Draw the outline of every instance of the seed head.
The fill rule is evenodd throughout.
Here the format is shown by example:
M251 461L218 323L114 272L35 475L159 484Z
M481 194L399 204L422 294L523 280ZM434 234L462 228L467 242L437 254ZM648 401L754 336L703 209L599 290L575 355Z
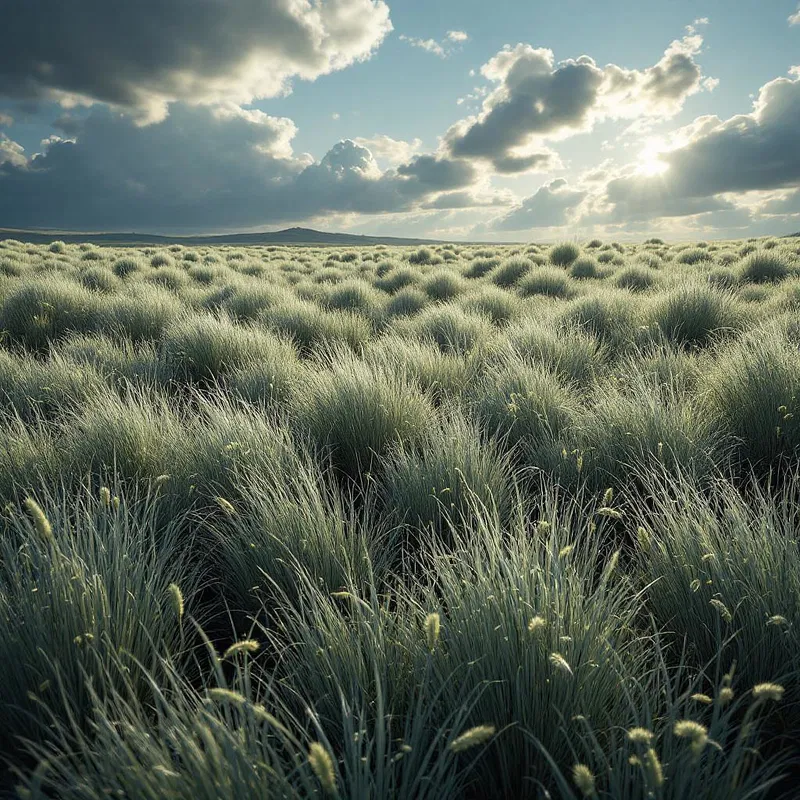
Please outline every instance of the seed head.
M778 684L767 682L755 685L752 691L754 697L758 700L762 699L776 701L774 702L780 701L784 693L784 687Z
M663 785L664 779L662 766L657 754L653 748L649 748L645 756L645 765L651 782L654 786L659 787Z
M573 672L571 667L565 658L561 654L554 652L550 654L549 660L552 666L573 676Z
M646 528L639 526L637 529L637 540L641 549L646 552L650 549L651 543L651 537L649 533Z
M105 507L110 507L111 503L111 493L108 487L102 486L99 491L99 495L101 504Z
M223 658L227 659L241 652L252 653L257 652L261 645L256 640L248 639L233 643L224 653Z
M718 695L719 700L721 705L726 705L734 698L735 694L732 688L726 686L721 688Z
M710 696L700 693L695 694L691 695L691 699L702 704L707 705L712 704L713 700Z
M424 627L428 649L432 652L435 648L438 642L440 634L440 618L439 614L434 612L427 615L424 623Z
M595 513L599 516L602 516L614 519L621 519L623 516L622 512L612 508L605 506L597 509Z
M220 702L225 702L240 706L246 705L247 701L245 697L239 693L225 688L216 687L208 690L207 694L211 698Z
M709 601L712 606L718 611L723 620L727 623L732 623L732 615L729 609L723 602L715 598Z
M583 796L587 798L596 796L595 783L595 779L593 774L587 765L579 763L573 766L572 775L574 782L581 792Z
M219 496L215 498L215 499L220 508L223 510L226 515L230 516L234 516L236 512L234 506L226 499Z
M682 720L675 723L674 730L675 735L682 738L687 738L691 739L691 747L693 755L697 758L702 752L709 740L706 727L692 720Z
M786 626L789 624L787 619L781 615L774 615L768 618L767 625L770 626Z
M528 629L530 633L535 634L540 630L547 626L547 622L544 617L537 615L530 619L528 625Z
M175 613L180 623L184 613L184 600L182 592L179 586L172 582L167 588L171 603Z
M40 538L45 542L52 542L53 538L52 527L47 517L37 502L33 498L29 497L24 500L25 506L33 521L35 529Z
M479 725L468 730L462 734L450 743L449 748L453 753L458 753L471 748L482 744L490 739L495 735L496 730L494 726L490 725Z
M310 745L308 756L308 760L311 767L326 794L333 796L337 794L335 769L333 760L327 749L320 742L315 742Z
M707 735L707 730L705 726L693 720L678 720L674 726L674 732L677 737L686 738L696 739Z
M628 730L628 737L630 741L634 743L648 745L652 742L653 736L653 732L641 727L636 727Z

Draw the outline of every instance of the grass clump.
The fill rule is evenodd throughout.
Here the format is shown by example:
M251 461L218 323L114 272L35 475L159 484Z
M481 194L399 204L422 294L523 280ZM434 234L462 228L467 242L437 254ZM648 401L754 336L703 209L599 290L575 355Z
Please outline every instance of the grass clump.
M745 256L739 263L741 280L751 283L777 283L784 280L797 271L796 267L790 258L780 251L766 249L768 250L755 251Z
M330 368L318 371L307 383L304 392L297 397L298 419L301 431L307 431L315 443L329 452L333 463L344 473L355 478L376 468L391 446L398 442L415 443L431 423L432 409L425 397L402 372L390 372L375 365L369 365L353 356L338 352L330 358Z
M580 247L572 242L562 242L552 247L548 253L548 257L551 263L559 267L568 267L572 265L581 254Z

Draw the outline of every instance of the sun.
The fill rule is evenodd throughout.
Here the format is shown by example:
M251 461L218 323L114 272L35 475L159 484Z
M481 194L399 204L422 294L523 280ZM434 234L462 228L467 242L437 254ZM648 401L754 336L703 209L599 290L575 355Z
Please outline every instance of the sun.
M669 165L662 157L665 148L663 140L659 137L650 137L644 141L644 145L640 153L637 166L637 173L649 177L662 175L669 170Z

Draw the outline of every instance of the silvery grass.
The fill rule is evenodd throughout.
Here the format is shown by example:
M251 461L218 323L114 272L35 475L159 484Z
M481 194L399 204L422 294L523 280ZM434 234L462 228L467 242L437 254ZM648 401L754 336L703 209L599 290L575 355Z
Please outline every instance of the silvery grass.
M800 618L800 571L798 555L798 478L795 470L784 482L763 487L754 481L741 492L729 480L719 479L703 489L687 475L653 477L647 485L647 494L631 512L631 525L639 521L638 560L643 582L647 583L646 604L660 628L671 631L674 639L686 641L689 655L699 664L716 659L724 672L734 664L740 684L747 686L772 679L785 684L789 696L784 704L786 723L794 733L800 730L798 707L800 672L800 641L796 627Z
M352 703L342 687L335 722L322 720L311 705L305 705L302 715L294 714L279 685L256 669L252 655L262 643L249 638L219 654L206 639L208 669L200 686L187 682L180 668L169 659L162 659L155 673L142 670L149 680L149 699L145 703L127 680L129 660L122 655L107 665L108 681L116 687L104 695L92 691L93 710L89 730L72 724L74 717L65 713L66 723L54 716L53 735L47 744L30 743L29 750L41 760L38 770L20 777L20 790L32 798L45 798L55 789L62 798L105 798L109 793L146 798L248 798L329 796L339 797L453 798L462 796L494 730L465 725L473 704L468 702L442 717L437 717L436 688L426 679L415 691L409 713L403 720L393 716L381 689L372 708ZM329 738L327 725L346 735ZM70 697L61 696L62 705L71 710Z
M103 671L116 654L123 651L145 664L153 664L160 655L170 654L178 661L184 657L185 642L182 616L199 586L199 575L192 561L192 538L180 517L165 523L157 519L158 494L135 492L126 496L115 484L99 488L41 488L33 495L6 506L0 521L0 616L3 620L2 653L4 676L0 690L1 750L5 757L19 747L21 737L40 741L48 738L49 712L62 692L69 698L78 725L91 706L91 683L100 694L110 689ZM171 599L167 589L172 582L183 586L179 609ZM128 680L135 687L141 676L132 671Z
M653 669L632 679L624 689L631 722L602 728L581 714L568 739L574 761L569 770L563 768L537 739L536 743L551 766L559 796L573 800L580 798L630 799L644 797L676 799L698 796L718 800L786 796L793 762L786 751L761 752L770 740L763 727L770 713L782 704L783 687L771 683L751 686L738 681L734 669L723 675L690 669L682 658L676 667L670 665L666 649L657 638L652 642L657 655Z
M549 782L550 772L530 736L540 739L560 763L570 755L569 744L560 731L561 720L582 712L593 717L623 715L625 675L643 670L647 657L645 642L632 629L640 600L624 577L616 574L614 557L600 574L595 567L601 536L586 536L584 512L595 518L602 530L603 516L564 501L553 491L542 498L539 521L528 519L521 508L508 523L474 496L472 512L453 519L446 540L427 539L422 545L419 578L409 585L399 582L390 596L351 581L340 592L328 593L311 574L297 571L302 601L289 602L276 613L281 619L276 637L294 644L284 650L279 672L290 687L314 701L331 743L347 742L348 732L339 727L340 690L344 686L352 702L375 713L376 703L384 702L398 720L412 713L419 685L434 687L430 702L434 718L444 718L455 708L469 708L467 726L491 725L501 734L476 767L474 796L527 796L534 779Z
M361 590L372 580L382 586L390 567L399 565L397 548L393 545L396 533L376 508L373 495L361 502L338 486L329 470L320 465L307 445L284 438L280 445L282 452L269 471L244 466L236 479L238 499L232 502L220 497L218 503L224 512L212 525L216 540L214 560L226 601L236 608L256 617L263 606L270 609L276 597L282 602L296 603L303 598L297 587L296 572L302 568L313 576L321 591L330 594L353 584Z
M315 444L329 453L334 465L344 473L354 478L379 467L388 450L394 443L402 441L412 443L420 439L433 420L433 409L429 401L403 372L389 370L378 364L369 364L350 353L335 348L323 354L321 368L310 375L302 390L296 394L295 407L298 429L308 432Z
M800 418L798 404L800 397L800 356L796 344L790 341L785 327L775 323L752 331L720 352L708 376L703 395L708 409L737 441L737 454L742 461L767 469L782 457L793 457L800 445Z

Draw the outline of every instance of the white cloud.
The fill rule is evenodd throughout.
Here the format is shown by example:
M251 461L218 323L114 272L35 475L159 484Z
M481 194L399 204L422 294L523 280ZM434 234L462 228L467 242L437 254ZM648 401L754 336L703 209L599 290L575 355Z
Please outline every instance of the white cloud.
M447 32L443 40L440 42L432 38L425 39L413 37L402 34L399 37L400 40L406 42L412 46L426 51L444 59L456 52L459 46L470 40L467 32L452 30Z
M788 21L789 25L800 25L800 5L798 5L797 11L793 14L789 16Z
M800 189L800 150L797 146L797 131L800 127L800 73L793 72L791 78L777 78L761 87L751 113L734 116L724 121L713 115L702 116L664 138L648 157L651 163L659 162L664 168L656 170L629 169L620 171L607 182L601 202L612 220L648 219L660 217L676 217L730 211L740 207L743 197L762 192ZM768 205L775 214L781 208L791 214L792 192Z
M0 132L0 180L3 172L2 168L5 165L22 166L26 164L27 160L24 152L24 148L16 142L12 140L4 134Z
M611 64L601 68L587 55L557 63L551 50L523 44L506 47L481 67L482 76L496 85L483 102L480 113L455 123L445 134L443 142L453 156L488 160L499 172L522 172L542 163L545 142L562 139L589 130L599 121L610 118L669 118L681 110L686 97L703 89L703 75L694 58L700 51L703 38L695 34L672 42L656 64L643 70L630 70Z
M116 3L105 0L81 0L80 4L51 0L39 0L35 3L0 0L0 94L24 100L55 99L66 107L99 101L134 111L142 124L163 120L172 101L196 104L233 103L241 106L259 98L273 97L290 92L292 78L311 80L369 57L392 28L387 4L382 0L328 0L324 4L302 0L150 0Z
M388 164L395 165L410 161L413 156L419 153L423 142L418 138L411 141L398 140L385 135L376 135L370 138L358 137L353 140L357 145L369 149L376 158L384 160Z
M413 47L419 48L438 56L441 58L446 58L446 53L443 47L434 39L422 39L413 37L409 37L405 35L400 35L400 40L408 42Z
M14 121L13 117L9 114L4 113L0 111L0 127L9 127L13 125Z
M570 222L570 212L578 206L587 195L587 191L571 189L566 179L560 178L540 187L535 194L525 199L507 214L494 220L491 227L498 231L515 231L542 228L560 227Z

